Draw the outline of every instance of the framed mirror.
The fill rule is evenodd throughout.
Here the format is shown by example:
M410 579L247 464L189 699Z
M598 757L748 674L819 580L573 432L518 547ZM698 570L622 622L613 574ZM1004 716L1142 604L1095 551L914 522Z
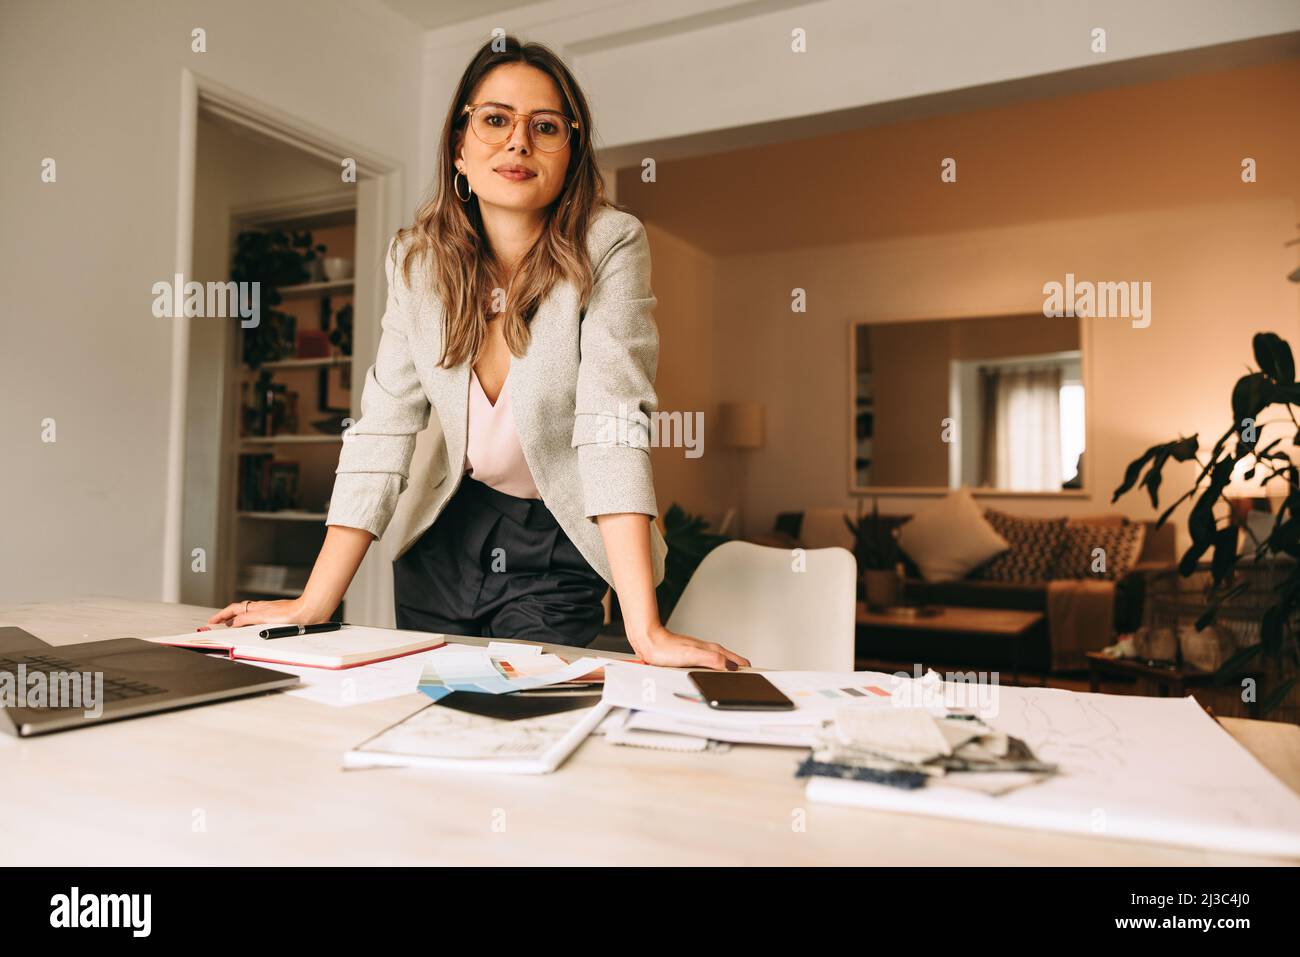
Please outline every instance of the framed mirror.
M1087 420L1085 381L1084 330L1079 319L1053 319L1037 314L891 322L854 321L850 326L850 493L861 494L936 492L967 486L984 493L1081 495L1084 491Z

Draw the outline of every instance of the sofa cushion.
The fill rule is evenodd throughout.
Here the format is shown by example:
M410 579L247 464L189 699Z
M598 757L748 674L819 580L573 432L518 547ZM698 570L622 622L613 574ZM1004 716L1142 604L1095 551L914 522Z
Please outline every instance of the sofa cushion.
M913 560L926 581L943 582L959 580L1009 547L1007 541L997 533L983 515L968 488L961 488L917 511L911 520L902 525L898 538L900 547Z
M1009 549L975 572L973 577L978 580L1017 583L1033 583L1047 581L1052 577L1065 544L1067 519L1063 517L1046 519L1017 516L989 509L983 514L995 531L1009 543Z
M1093 525L1075 521L1067 524L1065 530L1065 544L1061 551L1053 578L1080 579L1089 578L1115 580L1123 578L1137 562L1143 548L1146 528L1142 523L1127 523L1116 526Z

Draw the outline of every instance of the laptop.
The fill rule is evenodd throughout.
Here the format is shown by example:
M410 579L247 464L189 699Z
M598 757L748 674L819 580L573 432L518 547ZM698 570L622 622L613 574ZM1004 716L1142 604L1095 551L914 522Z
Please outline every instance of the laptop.
M300 680L294 675L133 638L126 638L53 646L16 627L0 627L0 731L22 738L281 689L296 685Z

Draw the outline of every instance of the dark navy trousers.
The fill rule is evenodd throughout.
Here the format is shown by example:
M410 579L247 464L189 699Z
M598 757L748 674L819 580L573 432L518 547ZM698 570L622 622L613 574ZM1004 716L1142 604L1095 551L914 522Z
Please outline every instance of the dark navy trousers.
M396 628L469 636L515 638L585 647L594 640L605 619L602 601L608 584L586 561L541 500L509 496L466 475L432 526L394 564Z

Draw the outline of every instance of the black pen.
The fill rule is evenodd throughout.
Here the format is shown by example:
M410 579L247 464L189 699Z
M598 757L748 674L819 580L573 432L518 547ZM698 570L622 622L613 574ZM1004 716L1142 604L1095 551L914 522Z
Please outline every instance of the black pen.
M344 627L343 623L328 623L305 625L290 625L262 630L259 634L262 639L273 639L314 634L335 631Z

